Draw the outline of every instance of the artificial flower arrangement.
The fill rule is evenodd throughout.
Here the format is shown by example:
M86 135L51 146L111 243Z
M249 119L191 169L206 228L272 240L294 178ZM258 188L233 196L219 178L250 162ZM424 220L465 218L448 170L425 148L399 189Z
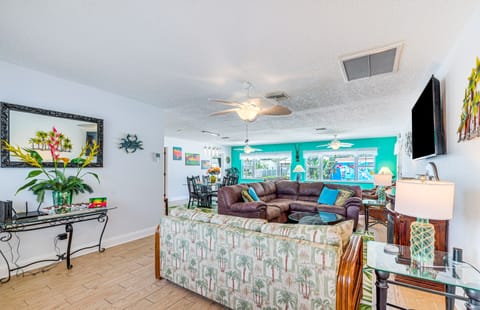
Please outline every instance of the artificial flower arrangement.
M221 170L220 167L216 166L218 167L212 167L207 170L207 173L211 175L216 175L220 174Z
M98 144L94 141L93 145L87 145L83 147L78 157L71 159L60 156L60 146L64 135L53 126L52 134L49 135L47 142L48 148L50 152L53 164L53 169L44 167L43 164L44 161L41 155L34 149L16 147L8 143L7 141L3 141L3 148L7 150L13 155L17 157L24 162L33 167L38 168L29 172L26 178L29 181L18 189L16 193L26 189L31 190L41 204L44 200L46 191L52 191L54 203L54 205L58 205L71 204L71 195L85 192L92 193L93 189L82 179L87 175L91 175L100 183L98 175L92 172L83 172L83 169L93 161L98 152L99 148ZM75 164L76 168L75 174L68 176L66 174L67 163ZM65 195L60 197L60 203L57 197L58 193L69 193L69 201L65 201Z

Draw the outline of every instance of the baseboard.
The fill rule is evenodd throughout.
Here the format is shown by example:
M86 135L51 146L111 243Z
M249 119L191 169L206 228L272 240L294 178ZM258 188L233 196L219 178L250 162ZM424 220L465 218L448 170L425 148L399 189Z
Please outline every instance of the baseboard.
M153 236L155 232L156 226L152 226L152 227L139 230L134 232L128 233L123 235L106 238L102 241L102 246L107 249L111 247L136 240L149 236ZM55 251L51 251L53 252L43 254L43 255L23 260L19 260L17 263L18 266L22 266L37 261L49 259L54 259L57 255ZM27 267L22 270L25 272L41 268L55 263L66 264L65 261L60 261L58 262L44 262L35 264ZM0 278L6 277L8 273L6 264L0 255ZM90 249L83 250L73 256L73 258L81 256L98 251L98 248L92 248ZM84 244L72 249L74 251L78 248L86 247L92 244ZM9 260L10 268L14 267ZM17 274L13 272L11 275L12 277ZM153 243L153 237L152 239L152 245Z
M155 232L156 226L153 226L148 228L122 235L109 238L105 239L103 243L105 248L106 248L118 245L150 236L153 236Z
M179 204L188 203L189 197L187 196L181 196L179 197L169 197L169 205L175 205L177 203Z

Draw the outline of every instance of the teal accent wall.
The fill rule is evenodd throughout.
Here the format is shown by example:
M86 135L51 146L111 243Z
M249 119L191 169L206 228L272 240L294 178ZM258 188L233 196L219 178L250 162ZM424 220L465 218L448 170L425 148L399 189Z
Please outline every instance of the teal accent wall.
M348 149L376 148L378 153L376 159L376 164L375 171L379 171L381 167L388 167L394 173L394 177L397 173L396 168L397 157L394 154L394 148L397 138L395 137L380 137L378 138L354 139L347 140L341 139L342 142L353 143L353 147ZM292 159L291 172L291 180L296 180L296 173L292 172L297 163L295 159L296 148L299 149L299 162L305 169L305 164L303 158L303 151L324 150L331 150L327 148L318 148L315 146L328 143L332 140L328 140L324 141L306 142L277 144L255 145L251 146L263 150L255 153L270 152L291 152ZM255 180L242 178L241 162L240 159L241 150L235 150L235 147L232 147L231 155L232 161L232 167L238 168L241 172L239 183L247 183L263 181L262 179ZM364 189L369 189L373 187L373 183L357 182L334 182L339 183L361 186ZM306 180L303 172L302 177L302 181Z

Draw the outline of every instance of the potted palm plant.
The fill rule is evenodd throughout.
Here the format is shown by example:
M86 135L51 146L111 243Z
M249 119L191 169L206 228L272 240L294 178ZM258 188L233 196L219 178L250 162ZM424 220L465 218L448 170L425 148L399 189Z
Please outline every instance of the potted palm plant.
M29 181L20 187L16 193L26 189L32 191L40 203L44 201L46 191L52 191L53 206L58 206L71 205L72 201L72 195L87 192L92 194L93 190L84 180L84 176L92 175L99 183L99 178L96 173L82 171L86 166L92 162L97 154L99 147L95 141L93 144L84 146L78 156L72 159L60 157L60 150L65 146L61 144L65 141L66 137L54 127L46 141L54 165L53 169L47 168L43 166L44 160L40 154L34 149L21 148L10 144L6 141L3 141L3 147L13 155L36 169L30 171L25 179ZM67 163L75 164L75 173L67 176ZM69 139L67 148L72 148Z

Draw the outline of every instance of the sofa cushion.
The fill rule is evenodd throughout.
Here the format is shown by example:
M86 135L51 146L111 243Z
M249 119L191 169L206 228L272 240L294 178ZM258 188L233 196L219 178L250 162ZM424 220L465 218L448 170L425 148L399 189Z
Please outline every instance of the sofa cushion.
M327 187L324 187L318 199L318 203L321 204L334 205L335 202L337 198L339 191L336 189L331 189Z
M253 183L249 183L245 185L248 185L249 189L252 188L256 191L255 192L260 198L260 196L264 196L264 189L261 183L257 182Z
M210 223L215 224L225 225L233 227L241 228L254 231L260 232L263 224L268 222L264 219L253 218L235 217L237 216L219 215L217 214L212 216Z
M346 189L338 189L338 193L339 192L336 200L334 204L336 206L341 206L345 205L346 200L354 195L355 193L354 191Z
M298 190L299 184L298 182L286 181L278 181L277 183L276 181L277 194L277 198L289 199L296 200L298 196Z
M295 201L288 199L282 199L276 198L278 199L274 199L268 202L267 205L274 206L276 206L280 208L282 212L288 212L290 209L290 204Z
M253 199L253 201L260 201L260 199L257 194L254 188L253 187L249 187L248 192ZM263 186L262 189L263 191Z
M273 199L277 198L277 191L275 182L267 181L268 182L259 183L262 184L264 191L263 195L262 195L257 192L261 200L267 202Z
M311 201L316 202L322 191L323 186L323 182L311 182L307 183L300 183L299 185L298 194L298 198L296 199L303 201Z
M218 193L219 205L221 204L222 205L229 206L236 202L243 201L242 194L242 190L248 190L247 186L243 184L236 184L238 185L224 186L220 188L219 187Z
M169 211L169 215L171 216L202 222L209 222L213 215L213 213L209 213L203 212L200 211L195 209L194 210L183 208L185 207L178 207L174 208L170 208Z
M276 206L268 206L267 204L266 213L266 218L268 221L272 221L273 220L281 217L282 213L280 207Z
M318 243L339 246L343 247L347 245L350 237L353 232L353 220L348 220L332 225L310 225L292 224L270 223L264 224L261 229L261 232L269 234L282 236L297 239L310 241Z
M316 209L319 204L315 201L315 202L304 201L296 200L297 201L292 201L290 204L290 212L298 211L311 212L316 212Z

